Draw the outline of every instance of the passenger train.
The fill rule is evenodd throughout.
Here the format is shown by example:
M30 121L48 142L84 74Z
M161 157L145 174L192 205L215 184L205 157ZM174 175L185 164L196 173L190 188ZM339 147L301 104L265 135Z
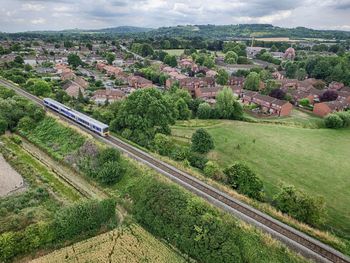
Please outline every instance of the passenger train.
M92 131L93 131L104 137L108 136L109 134L109 126L90 117L86 115L72 109L54 100L49 98L45 98L43 101L45 106L67 117L77 123L78 123Z

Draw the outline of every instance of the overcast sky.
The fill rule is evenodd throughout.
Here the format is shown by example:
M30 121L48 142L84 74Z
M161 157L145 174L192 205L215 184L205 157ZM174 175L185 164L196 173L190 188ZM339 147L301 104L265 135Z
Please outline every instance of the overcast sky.
M190 24L219 24L270 23L277 26L290 27L303 26L318 29L337 29L350 31L350 0L245 0L126 0L0 0L0 31L7 32L13 32L33 30L55 30L79 28L84 29L93 29L126 25L144 27L154 27Z

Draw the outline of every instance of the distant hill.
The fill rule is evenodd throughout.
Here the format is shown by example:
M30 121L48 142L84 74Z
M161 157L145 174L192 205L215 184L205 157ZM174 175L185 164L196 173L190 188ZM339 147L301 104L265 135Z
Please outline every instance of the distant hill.
M118 26L120 27L115 27L102 29L96 30L90 30L88 31L100 32L116 34L128 34L139 33L148 32L154 29L150 28L137 27L129 26Z
M291 28L286 28L278 27L268 24L241 24L237 25L194 25L170 27L163 27L143 33L149 37L197 37L212 38L225 39L241 37L243 38L248 37L284 37L295 38L340 39L350 39L350 32L346 31L328 30L316 30L303 27Z

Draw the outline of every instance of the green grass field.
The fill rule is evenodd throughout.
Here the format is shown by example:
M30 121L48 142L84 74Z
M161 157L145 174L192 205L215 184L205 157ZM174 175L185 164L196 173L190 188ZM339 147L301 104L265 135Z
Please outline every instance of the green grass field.
M170 56L171 55L179 56L183 54L184 50L185 49L168 49L163 51L167 52Z
M194 131L199 127L205 127L214 138L216 149L209 154L210 159L214 159L224 167L236 161L246 162L263 179L267 195L270 199L279 189L281 183L292 184L312 195L319 195L324 197L327 205L328 219L327 229L335 231L343 236L350 237L350 163L347 159L350 154L350 129L335 130L327 129L315 129L299 127L292 125L288 122L283 125L260 123L252 123L233 121L203 121L196 120L187 122L179 122L173 129L173 136L182 141L188 141Z

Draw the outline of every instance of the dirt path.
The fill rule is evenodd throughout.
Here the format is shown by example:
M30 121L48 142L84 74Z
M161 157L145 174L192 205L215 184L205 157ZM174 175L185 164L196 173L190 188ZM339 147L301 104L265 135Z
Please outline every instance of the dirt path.
M25 190L26 188L22 176L10 166L0 153L0 197L6 196L16 192L20 192Z
M69 168L54 160L44 152L35 146L31 144L24 139L23 140L22 145L23 149L27 151L31 155L37 159L51 170L58 176L67 183L79 191L80 193L89 198L92 198L100 200L104 199L108 197L105 193L96 186L90 183L80 175Z

